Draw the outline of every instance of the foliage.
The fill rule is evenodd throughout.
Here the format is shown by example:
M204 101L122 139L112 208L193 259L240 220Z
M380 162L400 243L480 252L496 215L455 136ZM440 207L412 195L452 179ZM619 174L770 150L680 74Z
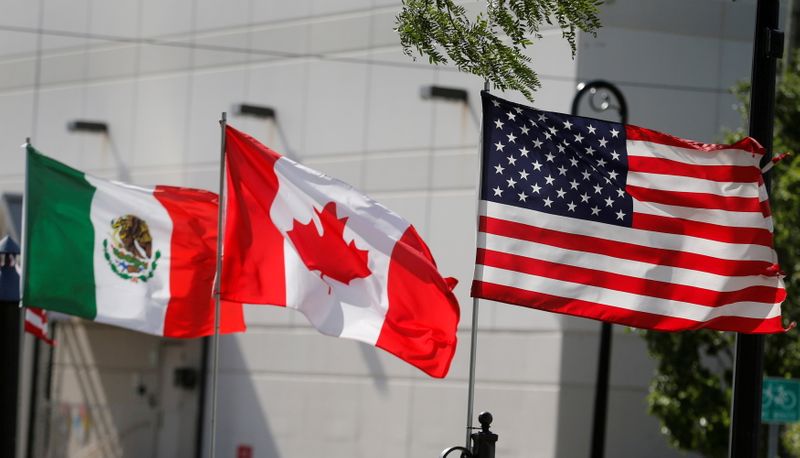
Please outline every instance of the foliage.
M698 331L679 333L642 332L651 354L657 361L656 375L651 384L648 400L651 413L661 420L663 432L674 447L699 452L706 456L725 456L727 452L733 357L734 334L712 331ZM783 306L784 324L800 319L800 310L797 292L800 287L800 211L800 160L790 156L776 166L772 174L771 203L775 225L775 243L782 268L786 273L788 297ZM800 67L795 66L782 75L777 88L773 152L789 151L800 153ZM796 331L766 337L764 365L766 375L777 377L800 378L800 333ZM740 84L732 90L741 102L740 109L744 120L748 115L749 84ZM794 446L795 454L800 454L800 432L789 429L783 443L787 450ZM726 134L729 142L744 135L744 130Z
M459 70L479 76L501 90L513 89L521 92L532 101L532 94L540 85L537 74L528 66L532 59L523 52L533 42L527 37L541 38L540 30L541 26L556 24L562 31L562 37L569 42L574 57L576 50L576 30L594 34L599 27L598 8L602 0L487 0L486 14L480 13L473 19L469 18L465 7L452 0L403 0L403 8L395 20L405 54L414 57L414 51L421 56L427 56L431 64L445 64L452 60Z

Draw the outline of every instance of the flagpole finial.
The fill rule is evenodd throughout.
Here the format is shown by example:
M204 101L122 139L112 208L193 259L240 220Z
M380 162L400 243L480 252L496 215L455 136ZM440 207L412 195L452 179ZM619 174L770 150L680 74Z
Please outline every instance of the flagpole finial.
M222 112L221 114L221 118L220 122L223 123L227 121L227 114L226 112Z

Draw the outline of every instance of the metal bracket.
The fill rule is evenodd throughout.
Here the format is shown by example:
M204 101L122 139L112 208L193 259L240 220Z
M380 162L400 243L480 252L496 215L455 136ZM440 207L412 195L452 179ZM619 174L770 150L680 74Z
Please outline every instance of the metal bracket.
M770 58L779 59L783 56L784 48L784 32L774 29L770 29L768 28L765 34L766 38L764 48L765 57Z

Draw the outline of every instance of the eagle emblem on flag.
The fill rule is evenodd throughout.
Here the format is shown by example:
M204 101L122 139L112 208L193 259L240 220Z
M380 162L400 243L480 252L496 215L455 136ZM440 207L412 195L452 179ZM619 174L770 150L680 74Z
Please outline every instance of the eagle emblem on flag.
M157 262L162 254L157 250L153 254L152 237L146 221L134 215L129 214L113 219L110 224L111 228L110 239L103 240L104 255L111 269L116 275L125 280L129 280L135 283L139 281L146 282L152 278L157 267Z

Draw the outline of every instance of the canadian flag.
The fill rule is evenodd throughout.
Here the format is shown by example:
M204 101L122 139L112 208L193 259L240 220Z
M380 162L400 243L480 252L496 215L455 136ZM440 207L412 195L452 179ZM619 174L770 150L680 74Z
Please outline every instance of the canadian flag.
M297 163L267 148L251 137L228 126L226 132L227 178L227 199L221 294L224 300L283 306L299 310L322 334L355 339L382 348L435 377L445 377L455 352L459 307L452 290L457 281L440 276L429 250L414 228L400 216L348 185Z

